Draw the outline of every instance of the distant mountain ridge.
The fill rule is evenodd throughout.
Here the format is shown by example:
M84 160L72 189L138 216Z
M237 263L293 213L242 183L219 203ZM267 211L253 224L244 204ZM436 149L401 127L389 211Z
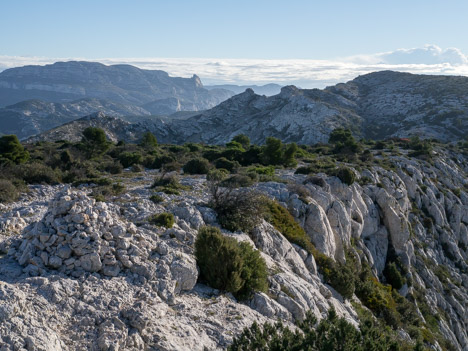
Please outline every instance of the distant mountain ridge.
M29 100L5 107L0 109L0 134L15 134L21 139L38 134L50 129L79 118L100 111L105 114L117 117L121 117L129 115L134 115L145 116L151 114L141 107L129 105L124 105L111 102L105 100L91 99L81 99L67 103L58 103L46 102L39 100Z
M40 66L27 66L8 69L0 73L0 106L5 106L17 103L24 100L37 99L49 102L68 102L84 98L92 98L110 101L114 103L141 106L147 104L153 114L167 113L168 105L167 99L176 99L177 103L168 104L176 108L168 112L175 112L181 110L205 110L218 104L233 95L231 91L220 89L208 90L204 88L199 77L195 75L191 78L170 77L166 72L158 70L145 70L129 65L115 65L107 66L98 62L75 61L59 62L50 65Z
M276 137L286 142L295 142L303 144L311 144L327 141L331 131L338 127L349 127L357 137L380 139L394 137L408 137L415 135L425 138L435 138L445 142L450 141L464 140L468 132L468 77L414 75L406 73L383 71L360 76L351 81L323 89L300 89L293 86L282 87L280 94L269 97L255 94L252 88L225 101L213 108L186 119L154 119L138 124L138 131L152 131L161 142L181 143L190 142L202 142L210 144L223 144L229 141L237 134L246 134L255 143L263 143L268 136Z

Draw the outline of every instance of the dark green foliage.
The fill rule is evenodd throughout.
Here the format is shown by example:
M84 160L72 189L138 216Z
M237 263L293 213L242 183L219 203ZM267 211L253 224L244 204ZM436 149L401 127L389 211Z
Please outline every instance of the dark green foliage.
M329 143L334 145L333 153L337 154L340 153L342 154L351 153L357 153L361 151L362 147L354 138L351 132L351 130L342 128L338 128L333 130L329 138Z
M395 289L399 290L405 284L405 280L403 276L401 274L395 262L391 262L386 265L384 272L383 272L386 278L387 282L388 283Z
M157 194L154 194L150 196L149 200L156 204L160 203L164 201L164 198L161 196Z
M162 155L155 157L154 161L152 165L152 168L157 169L161 168L166 164L167 164L171 163L175 161L175 159L173 156L169 155Z
M413 136L409 144L409 147L414 150L414 151L408 154L409 156L418 157L424 158L430 160L432 157L433 146L430 140L422 140L417 136Z
M109 149L110 145L106 138L105 132L101 128L89 127L83 131L82 147L89 157L95 157L103 153Z
M159 177L156 178L151 187L152 188L156 188L156 191L164 192L164 193L168 194L179 195L180 194L180 190L185 190L188 188L185 186L181 185L177 176L175 175L171 175L167 176L163 174Z
M235 188L244 187L248 187L252 185L253 183L253 179L247 175L243 174L235 174L224 180L222 182L220 185L224 187Z
M153 149L157 147L158 145L158 143L156 137L150 132L146 132L143 136L141 141L140 142L140 146L141 146L147 149Z
M131 168L131 171L137 173L142 172L146 169L140 164L133 164Z
M280 232L292 243L296 244L302 247L307 250L312 250L313 246L304 230L294 219L287 209L282 206L274 200L269 200L266 204L265 219L270 223Z
M273 137L269 137L266 139L266 143L263 149L262 156L264 164L269 165L278 165L282 163L283 157L283 145L280 139L278 139Z
M249 328L245 328L241 334L234 339L232 344L228 347L228 351L255 351L259 350L266 351L400 351L403 345L406 350L421 350L421 345L409 346L405 341L399 340L396 334L380 327L370 320L364 320L357 329L343 318L339 318L334 310L330 310L327 317L318 323L312 312L307 313L305 320L297 323L297 329L293 331L279 322L274 325L267 323L260 327L256 322Z
M196 158L189 161L183 166L183 170L185 174L207 174L209 171L211 166L210 165L209 161L203 158Z
M61 152L60 156L60 160L62 164L67 165L71 163L72 161L72 157L69 150L65 150Z
M284 151L283 159L282 163L283 161L284 166L289 167L295 167L297 164L295 157L298 150L298 147L296 143L292 143L287 145Z
M246 151L245 150L242 145L242 144L236 141L231 141L227 143L226 146L229 149L236 149L241 151L242 152Z
M238 160L241 165L246 166L253 164L256 164L261 163L262 155L262 148L259 146L255 145L251 145L247 151L243 153L241 159Z
M11 181L4 179L0 179L0 203L5 203L9 202L16 201L19 195L18 191L15 186Z
M6 164L10 163L19 164L27 161L30 156L28 151L26 151L19 141L16 135L7 135L0 137L0 164Z
M139 164L141 163L143 158L141 153L137 152L129 152L125 151L127 152L123 152L117 157L124 168L127 168L135 164Z
M232 140L240 144L244 149L248 149L250 145L250 141L249 137L243 134L238 134L240 135L236 135Z
M171 228L174 224L174 217L171 213L167 213L163 212L165 213L156 214L149 217L148 220L149 223L158 226L162 226L167 228Z
M239 231L249 232L253 227L259 223L262 217L264 209L264 197L260 194L254 191L247 189L226 189L223 191L219 191L219 189L216 190L212 195L211 207L216 211L219 222L223 228L232 231Z
M259 175L261 175L274 176L275 172L275 168L272 166L252 166L247 169L247 172L253 172Z
M111 174L118 174L122 173L123 169L123 168L122 164L118 161L108 164L105 168L105 171Z
M217 159L213 162L216 168L221 169L225 169L230 172L232 172L239 168L240 166L239 162L235 161L231 161L224 157L220 157L222 158Z
M200 279L206 281L211 287L222 290L232 292L237 298L242 299L248 298L255 291L265 291L267 288L267 268L265 262L258 251L253 249L248 242L239 243L235 239L223 236L217 227L202 227L199 231L195 244L195 254L198 266L200 267Z
M352 185L356 179L356 175L354 171L351 169L347 167L342 167L338 169L335 174L342 182L348 185Z
M36 162L32 163L27 163L19 165L13 168L12 171L16 179L20 179L24 180L27 184L59 184L60 180L59 174L50 167L42 163Z
M204 148L200 145L195 143L187 143L183 145L191 152L197 152L202 150Z

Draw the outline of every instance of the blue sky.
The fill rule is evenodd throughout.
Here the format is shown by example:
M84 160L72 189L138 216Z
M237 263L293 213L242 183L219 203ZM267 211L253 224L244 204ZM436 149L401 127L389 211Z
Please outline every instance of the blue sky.
M321 62L321 70L330 62L344 62L356 64L383 63L390 64L435 64L466 65L468 22L468 0L425 1L413 0L376 1L358 0L351 1L337 0L331 2L308 0L271 1L259 0L214 1L208 0L79 0L1 0L0 7L3 13L0 26L0 69L33 62L46 63L48 59L91 59L108 62L129 62L146 68L145 64L156 58L205 59L205 64L217 64L213 59L224 59L223 64L238 66L241 59L251 60L249 66L255 67L263 60L270 60L270 66L291 60ZM190 74L180 70L184 64L190 69L197 69L192 60L178 65L171 71L170 61L165 60L165 67L172 74ZM285 77L278 77L271 73L258 81L298 81ZM433 72L464 74L465 69L443 70L438 67ZM225 81L236 82L236 77L232 76ZM247 77L238 77L237 81L244 82ZM429 43L438 49L427 49ZM153 63L152 68L163 68ZM226 69L218 72L228 74ZM208 80L216 81L213 75Z

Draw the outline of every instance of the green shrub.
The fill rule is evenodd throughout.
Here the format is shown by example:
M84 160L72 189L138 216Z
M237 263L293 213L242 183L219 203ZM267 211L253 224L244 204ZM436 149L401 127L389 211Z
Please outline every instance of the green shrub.
M313 246L310 241L306 233L302 227L297 223L287 209L282 206L274 200L268 200L266 203L265 220L272 224L275 228L285 236L287 240L302 247L307 250L311 251Z
M132 164L131 171L135 173L139 173L145 171L145 168L140 164L134 164L133 166Z
M259 350L266 351L296 350L325 351L400 351L402 346L406 350L421 350L421 345L410 346L408 342L399 339L398 334L382 328L370 319L363 320L358 329L343 318L339 318L333 309L328 312L328 316L318 323L312 312L308 312L305 319L301 322L297 322L297 328L292 330L284 326L280 320L274 325L267 323L260 327L255 321L250 327L244 329L240 335L234 338L232 344L228 347L228 351L255 351Z
M262 151L262 157L264 165L278 165L282 163L283 157L283 145L280 139L272 137L268 137Z
M240 135L237 135L231 140L238 143L245 149L248 149L250 145L250 140L248 136L244 134L238 134Z
M173 214L169 213L159 213L161 214L156 214L149 217L148 220L149 223L158 226L162 226L167 228L171 228L174 224L174 218Z
M15 166L12 170L17 179L23 179L26 183L31 184L56 184L60 183L60 178L58 173L48 166L42 163L36 162L32 163L28 163Z
M356 179L356 175L352 169L345 167L340 167L336 172L336 176L344 183L348 185L352 185Z
M255 291L266 291L267 287L267 269L266 264L258 251L253 249L248 242L238 243L235 239L226 237L222 235L218 228L212 227L203 227L199 230L195 245L195 254L198 265L200 269L200 278L208 283L211 287L233 293L237 298L241 299L248 298Z
M351 132L351 130L342 128L338 128L333 130L329 138L329 143L334 145L333 153L338 154L348 154L357 153L361 151L362 147L354 138Z
M405 280L398 269L396 264L394 263L396 262L392 262L388 264L387 264L383 272L387 282L388 283L395 289L399 290L405 284Z
M135 164L139 164L142 162L143 158L142 154L138 152L131 152L125 151L127 152L122 152L118 157L120 162L124 168L127 168Z
M0 179L0 203L4 203L16 201L19 195L18 191L13 183L9 180L4 179Z
M162 168L165 164L169 164L170 163L175 162L175 158L173 156L169 155L161 155L156 157L155 158L152 165L153 170L154 169L157 169Z
M154 194L150 196L149 200L156 204L160 203L164 201L164 198L161 196L157 194Z
M150 132L146 132L143 136L140 142L140 146L141 146L147 149L153 149L157 147L158 145L158 143L156 137Z
M248 175L240 174L236 174L227 178L222 181L221 186L231 188L247 187L251 186L254 182L252 178Z
M242 231L247 232L254 228L260 221L263 215L265 201L264 196L259 193L248 189L231 189L224 191L217 191L212 195L211 206L216 211L218 220L222 227L233 232L239 230Z
M189 161L183 166L183 170L185 174L207 174L209 171L211 166L208 160L203 158L197 158Z
M5 135L0 138L0 164L6 164L10 163L19 164L27 161L30 156L28 151L24 149L22 145L19 141L16 135Z
M254 167L249 167L247 170L247 172L253 172L259 175L261 175L274 176L275 170L276 169L272 166L252 166Z
M110 145L106 138L104 130L94 127L87 127L83 132L82 144L81 145L83 149L87 154L88 157L94 157L104 153L109 149Z
M217 159L213 162L216 168L219 169L225 169L230 172L232 172L240 167L240 166L239 162L235 161L228 160L228 159L224 157L220 157L222 158Z

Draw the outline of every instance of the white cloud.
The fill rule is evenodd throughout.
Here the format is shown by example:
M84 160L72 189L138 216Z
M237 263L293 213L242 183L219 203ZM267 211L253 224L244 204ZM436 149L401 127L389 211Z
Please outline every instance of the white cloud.
M377 53L379 54L357 56L349 58L348 61L360 63L380 63L396 65L417 64L435 65L439 64L462 65L468 65L468 57L462 53L458 48L452 48L442 49L435 45L426 45L422 48L400 49L391 52Z
M433 45L428 45L423 48L407 49L400 49L390 52L356 56L332 60L271 60L249 59L212 59L190 58L147 58L97 59L73 58L73 60L80 60L97 61L106 64L115 64L126 63L145 69L157 69L166 71L172 76L190 77L193 73L199 75L204 84L223 84L227 83L242 84L265 84L269 83L288 84L293 84L303 87L322 87L350 80L359 75L382 70L392 70L423 74L468 75L468 57L455 48L443 49ZM29 64L45 64L61 61L72 60L70 58L19 57L0 56L0 69L21 66Z

